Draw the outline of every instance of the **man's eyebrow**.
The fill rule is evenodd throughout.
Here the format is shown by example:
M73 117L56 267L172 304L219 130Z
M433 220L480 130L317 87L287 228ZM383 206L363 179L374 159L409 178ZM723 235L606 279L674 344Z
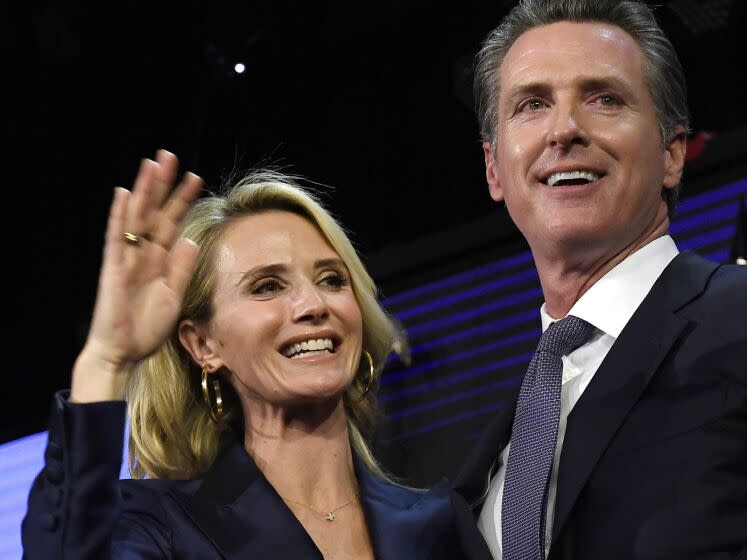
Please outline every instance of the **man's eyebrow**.
M630 84L614 76L607 76L603 77L588 77L581 80L582 89L586 91L594 91L607 89L611 89L623 92L624 93L631 93L632 91Z
M613 89L629 94L632 92L631 86L625 81L615 76L585 76L577 77L574 81L582 91L592 91L608 89ZM547 82L532 82L520 83L505 89L504 101L510 101L532 95L545 95L553 89Z
M520 83L511 87L506 89L506 100L511 100L529 95L541 95L546 93L551 89L548 84L541 82L528 82L524 83Z

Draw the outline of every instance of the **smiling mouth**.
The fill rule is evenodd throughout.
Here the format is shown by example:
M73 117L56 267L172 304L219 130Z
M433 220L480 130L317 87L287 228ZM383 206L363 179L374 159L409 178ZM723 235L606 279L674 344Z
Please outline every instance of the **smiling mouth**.
M292 359L298 359L310 356L330 353L331 354L335 353L335 344L331 338L321 338L319 339L313 339L291 344L282 350L282 354L286 357Z
M575 170L573 171L569 171L554 173L543 179L541 182L546 185L553 187L580 185L588 184L597 180L602 176L597 173L586 170Z

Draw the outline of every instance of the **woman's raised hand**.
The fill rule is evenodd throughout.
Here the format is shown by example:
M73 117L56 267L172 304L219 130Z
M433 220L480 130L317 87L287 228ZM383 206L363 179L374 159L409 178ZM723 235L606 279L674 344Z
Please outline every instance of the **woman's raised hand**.
M121 188L116 189L109 216L102 264L93 316L87 340L74 366L70 399L77 402L86 402L123 399L128 374L136 363L156 351L168 336L178 317L184 292L193 272L198 249L191 240L176 240L178 226L202 188L202 179L188 172L177 187L172 189L177 172L178 161L175 155L160 149L155 161L144 159L131 192Z

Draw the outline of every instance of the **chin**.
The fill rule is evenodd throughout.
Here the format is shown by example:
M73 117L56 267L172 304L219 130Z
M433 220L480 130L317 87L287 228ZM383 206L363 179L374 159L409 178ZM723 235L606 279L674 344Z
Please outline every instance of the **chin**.
M594 221L581 221L567 216L566 219L562 219L549 220L540 231L535 234L535 239L539 240L540 245L545 244L549 241L556 247L565 249L591 247L597 245L598 240L602 238L604 233L604 228Z
M318 399L324 400L334 398L341 398L349 384L349 380L330 376L322 376L309 381L303 388L299 387L299 392L311 400Z

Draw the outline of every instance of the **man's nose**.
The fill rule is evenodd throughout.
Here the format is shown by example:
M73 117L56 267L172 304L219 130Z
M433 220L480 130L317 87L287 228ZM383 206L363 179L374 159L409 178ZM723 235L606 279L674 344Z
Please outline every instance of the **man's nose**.
M309 282L299 286L294 295L293 302L293 317L295 321L307 321L316 322L329 316L329 309L325 297L313 283Z
M588 134L583 121L583 116L580 109L577 104L570 101L560 101L553 107L547 133L547 144L552 147L562 149L569 149L573 144L584 145L588 143Z

